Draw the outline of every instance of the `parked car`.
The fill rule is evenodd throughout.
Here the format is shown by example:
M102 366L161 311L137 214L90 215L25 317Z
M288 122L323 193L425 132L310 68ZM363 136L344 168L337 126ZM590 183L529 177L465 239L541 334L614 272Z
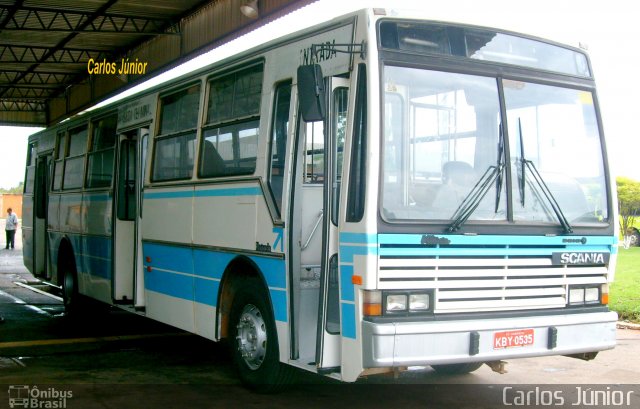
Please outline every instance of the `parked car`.
M640 231L638 228L634 227L630 227L628 231L628 235L630 236L630 245L633 246L640 246Z

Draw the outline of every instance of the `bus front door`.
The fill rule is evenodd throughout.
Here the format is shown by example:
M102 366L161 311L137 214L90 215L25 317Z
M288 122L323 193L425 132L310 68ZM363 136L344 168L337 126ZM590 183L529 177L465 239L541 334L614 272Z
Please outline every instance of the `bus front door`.
M116 172L116 177L114 239L113 247L114 255L114 265L112 289L114 302L119 304L135 306L144 306L144 292L137 287L143 287L141 260L142 254L139 250L140 236L138 229L141 214L140 213L143 162L148 130L144 128L140 128L121 134L118 140L118 164Z
M344 145L348 88L348 79L333 77L327 79L328 99L327 118L323 121L305 122L301 117L297 129L297 152L292 195L294 199L291 228L292 245L291 306L293 313L291 359L305 366L314 365L318 371L338 371L340 364L340 326L337 266L338 240L337 233L340 183L342 164L342 149Z
M48 239L47 234L48 216L48 201L52 163L51 155L37 157L34 196L34 209L33 232L33 259L34 275L47 280L51 279L51 270L48 266Z

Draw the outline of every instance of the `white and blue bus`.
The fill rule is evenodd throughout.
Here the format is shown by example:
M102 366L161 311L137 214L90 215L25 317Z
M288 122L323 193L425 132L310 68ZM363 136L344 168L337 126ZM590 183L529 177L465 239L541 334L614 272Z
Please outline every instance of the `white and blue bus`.
M359 11L272 42L51 127L30 137L23 212L24 262L34 275L61 287L68 310L82 309L84 299L92 298L211 339L228 340L242 380L258 388L273 388L289 380L293 366L349 382L367 374L430 365L438 371L463 373L506 359L550 355L566 355L588 359L615 345L616 313L608 310L608 285L613 277L617 250L616 209L592 70L586 53L578 49L501 30L417 19L414 13L375 9Z

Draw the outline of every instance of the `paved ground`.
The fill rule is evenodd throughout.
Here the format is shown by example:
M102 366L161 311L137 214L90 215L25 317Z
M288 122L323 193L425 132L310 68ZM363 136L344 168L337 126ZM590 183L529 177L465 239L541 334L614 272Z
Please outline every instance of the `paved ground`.
M225 347L137 316L115 310L101 309L95 315L75 318L65 316L59 301L18 286L17 282L29 283L35 280L21 264L21 244L15 251L0 249L0 313L7 319L0 327L0 408L9 406L9 397L19 395L20 384L46 392L39 402L57 400L68 408L117 408L150 407L175 408L226 407L360 407L365 406L391 408L420 407L457 407L464 408L518 406L541 406L550 402L557 407L606 407L604 400L597 405L589 405L591 396L609 397L609 408L614 398L623 396L630 401L618 406L640 408L640 331L618 329L618 348L600 354L594 361L586 362L565 357L555 357L515 360L506 365L509 373L502 375L493 372L486 366L471 374L462 376L441 376L428 368L403 372L396 380L391 376L372 376L353 384L343 384L304 373L299 374L299 383L283 393L268 396L255 394L239 385ZM71 393L63 403L60 396Z

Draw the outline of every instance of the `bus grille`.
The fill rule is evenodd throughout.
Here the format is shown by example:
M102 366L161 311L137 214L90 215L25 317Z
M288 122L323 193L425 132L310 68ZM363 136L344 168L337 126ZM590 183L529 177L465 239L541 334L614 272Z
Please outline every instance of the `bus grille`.
M549 248L531 247L526 253L547 253L539 255L503 255L514 251L508 246L460 246L459 253L469 255L455 255L457 246L435 246L431 251L424 249L425 255L394 255L396 251L402 254L402 246L380 246L378 281L379 289L434 289L435 313L445 313L554 308L566 307L568 285L585 284L606 284L607 269L605 265L588 266L566 265L553 265L551 251L566 251L564 246ZM609 251L608 246L603 246L602 251Z

